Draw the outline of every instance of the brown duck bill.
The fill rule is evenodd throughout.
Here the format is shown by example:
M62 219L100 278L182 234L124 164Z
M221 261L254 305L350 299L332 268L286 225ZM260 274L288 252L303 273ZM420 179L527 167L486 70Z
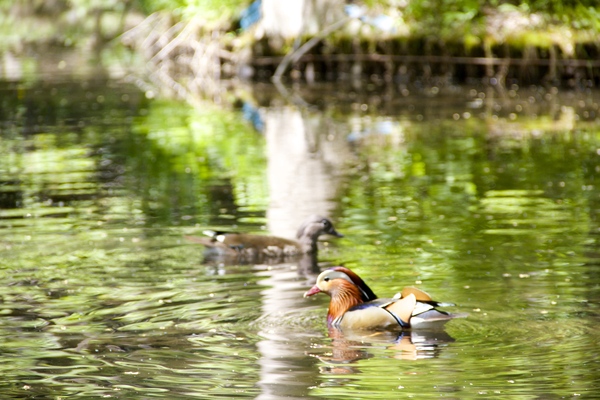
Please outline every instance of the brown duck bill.
M303 297L305 298L316 294L321 292L321 290L316 285L311 288L311 289L304 293Z

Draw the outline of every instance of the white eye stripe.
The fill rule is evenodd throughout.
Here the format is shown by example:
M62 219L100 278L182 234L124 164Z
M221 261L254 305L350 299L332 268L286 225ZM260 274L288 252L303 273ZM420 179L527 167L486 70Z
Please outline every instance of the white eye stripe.
M355 284L354 283L348 275L343 272L339 271L325 271L319 276L318 281L319 283L324 281L325 283L329 280L336 279L343 279L353 284Z

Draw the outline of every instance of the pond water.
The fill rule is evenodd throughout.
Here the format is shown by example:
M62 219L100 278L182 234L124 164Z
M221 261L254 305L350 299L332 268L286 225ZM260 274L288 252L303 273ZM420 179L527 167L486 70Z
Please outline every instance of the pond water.
M39 79L0 82L0 392L3 398L113 397L118 398L318 398L325 399L458 398L597 398L600 388L600 243L600 92L585 90L566 92L551 88L406 87L382 90L376 87L299 87L286 99L268 85L243 88L246 100L237 105L204 103L194 108L118 80L68 77L59 80ZM205 257L203 249L183 238L212 228L292 236L301 221L311 213L329 214L344 238L321 243L319 266L343 264L358 272L380 296L391 295L404 286L417 286L469 316L447 324L444 333L415 332L330 337L326 327L327 296L301 297L313 283L316 271L295 259L257 265Z

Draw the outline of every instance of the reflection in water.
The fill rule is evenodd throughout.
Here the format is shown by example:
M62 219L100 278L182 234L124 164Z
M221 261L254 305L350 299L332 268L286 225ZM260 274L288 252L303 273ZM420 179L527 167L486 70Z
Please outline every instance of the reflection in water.
M202 264L216 267L220 267L224 270L226 266L255 265L264 265L275 266L284 264L297 264L298 275L313 275L315 279L320 270L317 264L317 255L313 253L298 255L291 255L287 256L283 255L276 257L255 256L249 257L243 254L237 254L217 252L209 250L203 252Z
M335 207L334 199L337 193L340 174L338 170L344 159L345 152L340 152L339 145L345 142L327 140L324 134L309 125L311 121L303 119L299 109L286 108L272 109L267 111L265 133L267 142L269 194L269 207L267 211L268 230L276 236L293 238L299 226L307 216L313 214L330 215ZM282 325L303 323L296 313L298 303L302 302L301 292L305 287L313 284L320 270L316 253L310 253L299 256L265 257L259 260L249 260L253 263L260 262L258 276L265 278L259 283L267 287L261 293L263 320L273 320L276 329L265 328L261 332L262 340L256 344L261 356L259 361L261 394L258 399L269 399L289 397L303 397L307 395L306 382L308 376L315 374L311 368L306 368L301 342L296 346L290 343L290 332L278 333ZM239 257L211 252L204 262L224 264L247 263Z
M266 149L268 160L267 168L269 192L269 204L267 212L268 230L279 236L294 237L296 229L307 215L316 214L331 216L336 206L336 199L342 174L342 167L349 157L349 150L342 135L337 135L333 132L328 132L320 115L305 115L298 109L291 107L269 108L265 114L265 123Z
M341 135L328 134L319 127L321 119L320 115L306 116L298 109L290 107L269 108L265 114L265 131L268 160L269 206L267 212L268 230L283 237L294 237L297 228L306 216L312 214L331 215L336 205L335 199L340 184L341 168L350 153ZM298 382L307 382L307 377L316 374L306 367L306 357L298 357L298 350L303 351L290 343L289 332L277 333L278 329L263 329L261 335L264 339L257 344L260 353L261 379L259 383L263 391L258 399L270 399L290 397L304 397L308 394L306 386ZM285 325L302 323L302 318L297 315L298 304L302 302L301 292L305 287L313 284L320 270L316 254L305 254L292 265L269 268L259 274L266 278L260 283L269 287L262 292L262 307L263 315Z
M404 360L413 360L438 357L445 345L455 340L445 331L411 330L395 332L390 331L362 332L343 331L330 327L328 336L332 339L330 353L314 355L322 361L333 364L348 363L363 359L373 357L366 349L373 347L379 347L394 351L391 357Z
M261 340L257 344L257 348L261 355L259 362L261 395L257 398L265 400L292 397L303 397L307 395L306 385L300 382L316 379L314 370L309 367L313 364L304 355L303 347L310 335L309 331L303 339L296 328L300 327L307 322L304 315L298 311L302 301L301 291L305 284L305 280L299 280L298 266L294 264L286 264L275 267L266 267L256 266L259 270L258 275L264 278L259 283L267 288L261 290L262 310L262 316L259 322ZM313 262L314 258L306 254L303 259L305 264ZM308 267L314 269L319 267L315 264Z

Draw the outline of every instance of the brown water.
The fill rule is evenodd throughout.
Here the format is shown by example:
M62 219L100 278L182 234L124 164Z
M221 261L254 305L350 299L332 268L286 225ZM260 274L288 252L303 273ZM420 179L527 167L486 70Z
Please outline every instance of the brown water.
M199 108L153 96L123 82L69 77L60 81L45 80L1 82L0 116L0 391L3 398L113 397L118 398L361 398L597 398L600 390L599 320L600 280L599 219L600 125L598 93L512 87L504 93L476 88L429 89L381 93L372 88L303 88L298 94L314 107L299 106L277 97L264 97L272 88L257 88L258 103L248 102L245 111L206 103ZM310 213L329 214L345 237L322 246L320 266L343 263L358 272L379 295L391 295L406 285L416 285L443 301L456 302L455 311L470 313L468 318L449 322L443 335L419 332L330 338L326 328L326 298L303 299L301 294L311 286L315 273L295 260L276 265L234 265L204 258L202 249L182 238L212 228L292 235L301 220ZM264 130L257 132L244 117L257 104Z

